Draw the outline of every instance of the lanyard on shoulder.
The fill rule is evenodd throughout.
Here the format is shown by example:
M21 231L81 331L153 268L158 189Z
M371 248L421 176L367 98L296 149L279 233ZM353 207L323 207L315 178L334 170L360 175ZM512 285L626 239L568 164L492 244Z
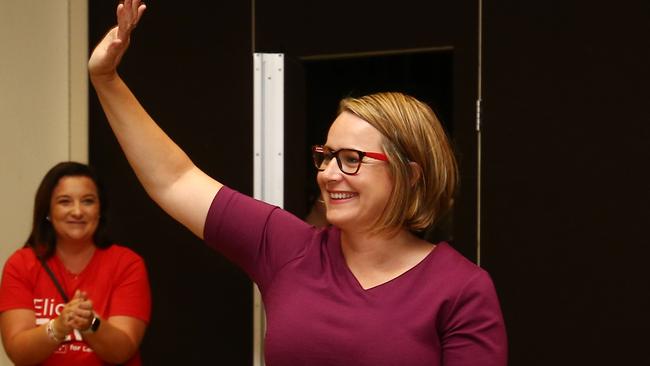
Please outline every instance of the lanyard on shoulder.
M65 303L69 303L69 299L68 297L64 291L61 285L54 274L50 268L47 264L45 259L41 256L37 256L42 265L52 280L58 291L62 297Z

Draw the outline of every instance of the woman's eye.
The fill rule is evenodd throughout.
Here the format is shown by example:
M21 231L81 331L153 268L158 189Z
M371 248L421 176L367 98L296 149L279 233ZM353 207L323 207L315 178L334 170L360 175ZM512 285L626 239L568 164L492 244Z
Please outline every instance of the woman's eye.
M354 153L346 153L344 154L340 154L342 155L341 157L343 160L343 162L351 164L357 164L359 161L358 155Z

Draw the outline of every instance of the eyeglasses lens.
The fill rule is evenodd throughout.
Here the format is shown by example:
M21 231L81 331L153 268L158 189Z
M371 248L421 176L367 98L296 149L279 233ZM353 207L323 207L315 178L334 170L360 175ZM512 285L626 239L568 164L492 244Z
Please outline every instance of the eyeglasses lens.
M346 149L339 150L333 153L328 149L320 147L314 147L312 154L314 163L316 168L321 171L326 169L332 158L336 158L340 170L344 173L349 175L354 174L358 171L361 161L361 157L358 151Z
M360 162L360 157L358 152L353 150L342 149L337 152L337 162L340 168L344 173L349 174L355 174L358 170Z
M315 147L312 152L312 155L315 167L319 170L324 170L331 159L330 155L324 152L322 147Z

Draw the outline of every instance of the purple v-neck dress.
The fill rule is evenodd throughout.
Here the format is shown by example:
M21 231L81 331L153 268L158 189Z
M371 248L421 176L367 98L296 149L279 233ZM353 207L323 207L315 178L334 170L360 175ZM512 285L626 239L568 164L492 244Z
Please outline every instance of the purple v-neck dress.
M507 343L504 323L492 281L486 272L462 256L446 243L440 243L425 259L405 273L383 284L364 290L347 266L341 250L339 229L333 227L316 229L285 211L223 187L213 201L206 220L204 236L206 242L240 266L260 288L266 310L267 330L265 342L265 359L268 366L291 365L323 366L328 365L389 365L502 366L507 364Z

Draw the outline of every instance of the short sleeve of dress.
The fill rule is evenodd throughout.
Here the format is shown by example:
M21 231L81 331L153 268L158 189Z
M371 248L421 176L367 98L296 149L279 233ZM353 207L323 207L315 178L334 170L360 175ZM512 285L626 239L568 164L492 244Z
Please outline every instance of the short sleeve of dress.
M207 244L221 253L243 269L262 289L284 265L302 255L314 235L315 229L290 213L279 208L249 197L224 186L217 194L214 199L207 216L204 231L204 239Z
M479 270L469 279L461 290L449 313L442 341L443 355L443 365L464 366L507 366L507 344L505 327L498 299L492 280L487 272Z

